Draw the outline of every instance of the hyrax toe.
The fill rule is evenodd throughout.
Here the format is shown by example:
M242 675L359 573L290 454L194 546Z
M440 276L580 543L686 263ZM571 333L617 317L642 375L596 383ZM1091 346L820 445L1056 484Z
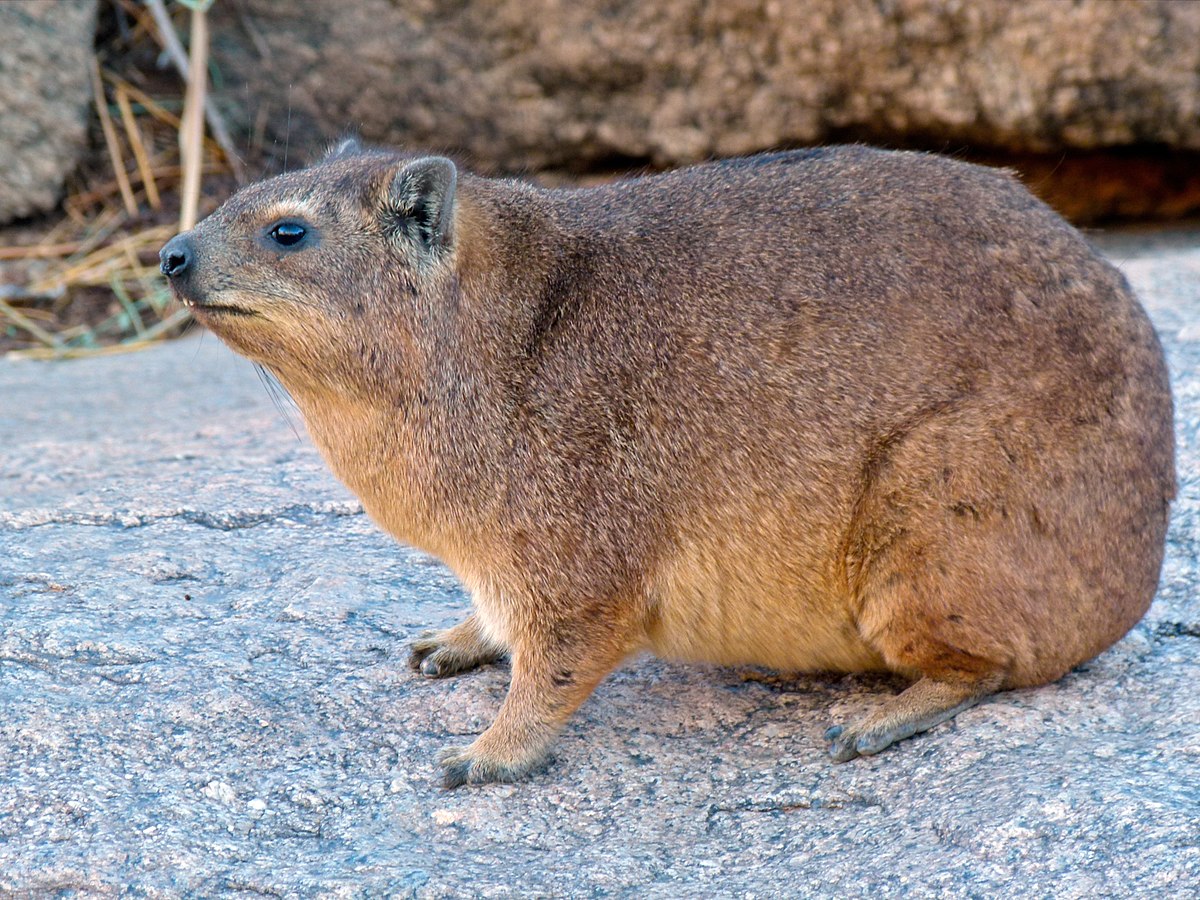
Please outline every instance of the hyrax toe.
M849 726L834 725L826 731L825 738L830 742L829 751L834 762L845 762L860 756L874 755L899 741L929 729L952 718L960 712L976 704L999 686L1001 676L994 674L984 678L952 682L939 681L926 677L919 680L899 695L890 699L882 708Z
M503 652L482 638L476 620L472 617L448 630L423 632L410 646L409 667L428 677L439 678L457 674L497 660L503 656Z
M848 729L841 725L834 725L827 729L824 736L829 745L829 752L832 759L836 762L846 762L859 756L860 752L857 747L858 733L852 729Z
M409 660L410 667L423 675L435 678L446 677L475 667L479 663L468 659L453 648L440 644L434 640L419 640L412 645Z
M419 637L410 644L410 653L408 661L410 668L418 671L424 659L437 649L439 645L436 639L437 632L430 630L421 633Z
M474 745L448 748L441 753L439 762L443 770L443 786L450 790L469 784L503 783L519 781L527 775L543 761L541 757L519 762L499 759L488 755Z
M825 738L829 743L830 758L835 762L847 762L861 756L869 756L878 753L897 741L908 736L912 733L903 728L897 729L872 729L862 730L866 722L849 727L835 724L826 731Z

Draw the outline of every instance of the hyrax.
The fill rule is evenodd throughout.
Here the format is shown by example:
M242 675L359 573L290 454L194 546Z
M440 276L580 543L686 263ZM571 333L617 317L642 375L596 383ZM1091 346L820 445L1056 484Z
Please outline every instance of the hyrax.
M342 147L319 165L250 186L161 251L162 268L196 317L240 353L269 368L293 396L320 451L374 519L397 538L442 558L472 593L474 612L459 624L416 641L410 663L426 676L449 676L509 655L512 685L495 721L473 744L443 754L446 785L520 778L543 759L561 726L603 678L631 653L810 672L898 672L914 683L870 716L827 732L836 761L874 752L943 721L996 690L1046 684L1113 644L1144 614L1156 590L1175 479L1171 399L1161 345L1125 280L1079 234L1005 173L928 155L843 147L753 156L575 191L469 176L448 160Z

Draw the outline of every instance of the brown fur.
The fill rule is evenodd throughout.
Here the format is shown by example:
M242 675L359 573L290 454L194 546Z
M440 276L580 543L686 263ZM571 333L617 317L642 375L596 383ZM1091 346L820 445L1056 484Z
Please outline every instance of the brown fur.
M201 319L234 348L271 369L293 395L328 463L388 532L443 559L470 589L476 612L461 625L416 642L412 664L428 675L448 675L510 654L513 684L494 724L476 742L444 757L447 784L517 778L542 760L558 729L608 672L639 649L674 658L814 671L896 671L917 682L861 724L829 730L835 759L849 759L936 724L996 689L1045 684L1111 645L1144 614L1156 589L1175 478L1171 401L1160 343L1125 281L1077 233L1006 174L932 156L841 147L732 160L586 190L552 191L457 173L449 161L343 149L326 163L249 187L173 246L190 265L172 279ZM300 251L274 247L265 230L284 216L304 223L317 237Z

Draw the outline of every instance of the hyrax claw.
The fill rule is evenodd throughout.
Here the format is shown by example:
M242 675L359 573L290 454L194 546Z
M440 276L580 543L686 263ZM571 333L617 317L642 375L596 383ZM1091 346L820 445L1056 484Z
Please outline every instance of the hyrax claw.
M526 762L511 762L492 759L477 753L473 745L464 747L449 748L440 755L439 762L443 770L443 786L447 789L455 789L462 786L501 782L512 782L521 780L542 762L542 758L536 758Z
M409 667L426 676L437 678L451 676L498 660L504 655L502 651L483 637L474 615L449 630L423 632L410 646Z

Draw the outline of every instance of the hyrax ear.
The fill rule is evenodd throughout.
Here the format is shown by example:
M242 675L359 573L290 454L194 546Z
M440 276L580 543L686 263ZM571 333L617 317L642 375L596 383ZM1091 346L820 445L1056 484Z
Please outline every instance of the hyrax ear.
M356 137L351 136L343 139L330 146L329 150L323 158L323 162L329 162L335 160L358 155L363 152L362 145Z
M455 166L451 160L441 157L426 157L401 164L392 176L388 192L386 218L388 229L416 244L419 250L427 252L445 248L451 241L457 174Z

